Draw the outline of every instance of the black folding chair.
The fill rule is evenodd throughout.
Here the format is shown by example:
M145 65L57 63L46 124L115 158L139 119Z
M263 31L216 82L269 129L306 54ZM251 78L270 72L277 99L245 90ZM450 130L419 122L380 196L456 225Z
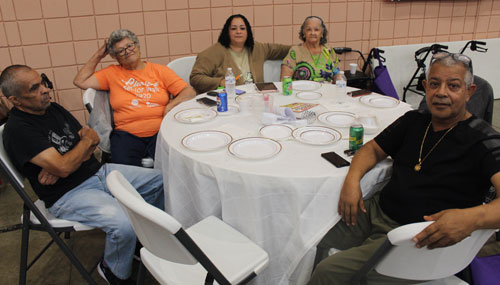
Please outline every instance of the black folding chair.
M78 231L90 230L94 228L75 222L56 218L48 212L43 201L39 200L33 202L26 192L24 186L24 177L19 173L10 160L3 144L3 139L4 124L0 128L0 165L7 174L11 184L24 202L22 220L22 237L21 250L20 271L19 284L26 284L26 276L29 269L43 254L51 245L55 242L79 272L84 279L89 284L97 284L90 275L95 269L98 263L95 264L90 271L86 270L60 236L61 232L65 234L65 238L69 238L71 232ZM28 265L29 236L30 230L46 231L51 237L51 240L33 259Z

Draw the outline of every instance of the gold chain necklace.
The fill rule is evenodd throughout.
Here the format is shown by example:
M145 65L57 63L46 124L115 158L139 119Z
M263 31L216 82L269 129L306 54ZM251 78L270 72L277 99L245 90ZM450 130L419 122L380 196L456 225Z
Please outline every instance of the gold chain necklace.
M424 161L437 146L443 139L456 125L455 125L446 131L441 137L433 146L423 159L422 158L422 152L424 143L429 129L431 125L431 122L429 122L424 135L420 148L419 158L418 159L418 163L414 166L414 170L417 172L419 172L421 170L422 166L422 164Z

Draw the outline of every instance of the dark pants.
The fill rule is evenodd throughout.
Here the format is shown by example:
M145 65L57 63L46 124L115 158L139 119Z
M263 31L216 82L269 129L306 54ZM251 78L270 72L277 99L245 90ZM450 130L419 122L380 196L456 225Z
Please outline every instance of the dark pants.
M154 159L156 146L157 134L150 137L138 137L129 133L124 131L114 130L111 135L110 139L111 145L111 158L113 163L140 166L142 166L141 162L142 158L149 157Z
M358 270L364 265L386 238L389 231L400 225L385 214L380 207L378 202L380 194L376 194L375 196L365 201L366 214L358 210L358 222L356 226L348 226L343 221L339 221L325 236L320 242L317 247L317 258L320 259L326 256L329 249L332 248L342 250L322 260L316 268L308 284L311 285L340 285L349 284L351 279ZM368 284L407 284L420 283L423 281L417 281L405 280L382 275L373 270L368 275Z

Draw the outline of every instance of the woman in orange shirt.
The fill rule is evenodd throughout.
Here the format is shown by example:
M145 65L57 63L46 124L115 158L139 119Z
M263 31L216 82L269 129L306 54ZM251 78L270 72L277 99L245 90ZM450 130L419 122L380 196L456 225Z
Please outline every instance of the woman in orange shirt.
M112 32L110 36L79 72L74 79L74 84L83 89L91 88L110 91L110 103L113 111L114 129L111 135L111 148L112 162L133 165L141 165L141 159L145 157L154 157L156 138L162 120L165 114L181 102L194 98L196 94L193 88L179 77L169 67L158 64L142 61L140 54L140 44L135 34L125 29L120 29ZM111 65L96 72L96 65L108 54L117 61L119 65ZM173 95L174 99L170 100L168 95Z

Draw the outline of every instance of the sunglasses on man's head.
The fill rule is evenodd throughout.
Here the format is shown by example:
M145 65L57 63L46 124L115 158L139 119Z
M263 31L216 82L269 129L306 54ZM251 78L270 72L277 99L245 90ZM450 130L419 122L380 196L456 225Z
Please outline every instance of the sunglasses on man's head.
M462 62L466 67L470 69L471 72L473 72L472 62L471 58L466 55L458 53L451 53L443 51L436 53L432 56L431 60L430 65L432 65L434 61L443 59L449 57L456 61Z
M42 82L41 80L41 82L46 88L53 89L53 84L44 73L41 73Z

